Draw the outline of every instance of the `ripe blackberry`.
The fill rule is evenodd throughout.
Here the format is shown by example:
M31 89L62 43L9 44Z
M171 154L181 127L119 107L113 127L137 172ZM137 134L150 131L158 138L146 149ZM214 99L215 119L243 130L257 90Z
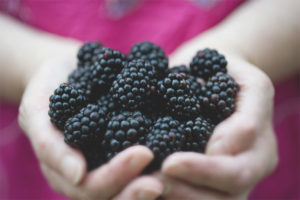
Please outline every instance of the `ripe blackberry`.
M146 98L150 96L151 90L151 83L150 81L154 75L153 66L148 61L140 60L133 60L128 63L128 66L125 67L119 75L118 73L117 79L113 82L113 86L111 87L110 92L114 100L125 109L135 109L139 108L143 106Z
M157 169L160 168L161 164L166 157L174 152L183 150L183 149L185 142L185 135L179 130L180 122L170 116L166 116L164 117L160 117L155 123L146 137L146 141L145 143L148 148L153 152L155 156L154 160L150 165L146 171L152 171Z
M206 49L198 51L196 55L193 58L191 64L190 62L190 67L192 75L202 78L205 80L207 80L218 72L222 72L226 74L227 70L226 68L227 62L225 58L222 54L219 54L217 50L211 49L206 48Z
M73 87L65 83L63 83L55 90L53 95L50 96L50 101L48 114L50 117L52 123L56 125L59 129L63 130L65 123L68 118L72 116L76 113L83 107L84 107L86 103L86 99L82 90L73 88Z
M111 86L112 83L115 79L122 69L127 63L127 59L125 55L119 51L108 48L103 47L98 55L96 60L91 67L90 79L92 83L94 92L101 94L105 93Z
M220 122L229 116L234 112L235 108L235 98L237 94L238 90L238 85L230 75L219 72L214 76L212 76L201 90L201 94L199 97L201 103L204 107L206 114L212 119L216 122Z
M106 158L109 160L118 153L128 147L137 144L144 144L145 136L148 132L151 124L151 120L147 118L139 111L129 112L130 111L125 111L111 118L108 124L107 129L102 142L102 146L106 152Z
M185 123L180 125L180 129L185 136L186 140L184 146L184 150L187 151L204 152L207 143L213 131L215 126L208 120L205 120L202 116L201 118L200 116L195 119L186 121Z
M168 59L165 54L163 50L158 46L150 42L146 41L144 42L140 42L132 46L128 57L129 60L139 59L148 60L154 67L156 72L156 78L159 79L163 78L167 73L168 67Z
M107 115L107 109L103 108L93 104L88 104L87 107L81 109L79 113L72 117L67 120L64 130L65 142L74 147L82 148L89 145L93 142L98 141L100 142L102 138L107 125L108 120Z
M77 56L78 60L78 67L82 67L91 66L91 65L96 59L97 54L99 54L101 50L102 46L103 48L102 44L99 43L95 41L95 42L88 43L90 42L85 42L83 46L79 49Z
M92 98L92 87L91 83L89 79L90 75L90 71L88 68L90 67L81 67L76 69L69 75L68 79L68 83L76 89L81 89L85 94L85 95L88 99Z
M200 113L200 104L197 97L193 94L190 83L187 79L187 76L183 73L170 73L167 77L158 83L158 92L162 97L166 103L166 106L172 115L182 119L182 117L192 118Z
M186 75L190 75L191 73L190 68L189 68L184 65L179 65L174 67L173 67L169 69L169 73L185 73Z

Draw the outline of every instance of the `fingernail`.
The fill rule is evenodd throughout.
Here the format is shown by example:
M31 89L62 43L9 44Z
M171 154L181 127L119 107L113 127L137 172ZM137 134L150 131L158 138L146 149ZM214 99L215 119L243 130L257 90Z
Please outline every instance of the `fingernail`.
M139 191L138 195L138 199L141 200L151 200L155 199L159 196L162 195L162 190L161 190L157 188L150 188L143 190Z
M73 157L69 155L66 155L62 161L61 168L61 170L62 172L65 177L75 185L76 184L78 184L81 179L82 173L82 169L81 171L80 166L77 160Z
M183 174L187 172L187 169L185 165L179 164L177 163L179 162L174 159L169 159L171 160L167 160L163 165L162 168L162 172L166 174Z
M212 145L208 147L207 152L206 152L208 155L219 154L223 151L224 151L224 145L222 141L221 140L217 140L217 141L212 144Z
M144 151L143 153L144 155L133 156L130 158L129 165L130 168L135 169L142 165L144 165L145 161L145 159L147 160L149 159L150 161L153 157L153 153L152 155L151 151Z

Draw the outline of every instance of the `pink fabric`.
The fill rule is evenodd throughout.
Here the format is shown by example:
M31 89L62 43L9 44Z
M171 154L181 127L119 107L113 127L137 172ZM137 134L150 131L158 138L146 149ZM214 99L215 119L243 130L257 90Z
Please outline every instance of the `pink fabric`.
M22 21L39 29L64 36L85 40L98 40L111 47L127 52L133 43L144 40L150 40L162 46L165 50L169 54L183 42L213 26L220 21L242 2L241 0L218 1L215 5L205 6L187 1L179 0L146 0L131 12L118 20L109 18L102 1L84 0L46 1L26 0L0 1L0 9ZM43 177L29 142L17 125L17 105L11 105L1 101L0 106L0 199L7 199L23 198L28 199L65 199L52 191ZM252 198L257 199L267 198L292 199L299 197L297 190L299 186L299 147L299 124L300 114L299 107L299 90L296 86L297 77L277 86L276 91L275 115L274 116L275 128L279 142L280 164L275 173L260 184L252 194ZM202 0L198 2L206 2Z

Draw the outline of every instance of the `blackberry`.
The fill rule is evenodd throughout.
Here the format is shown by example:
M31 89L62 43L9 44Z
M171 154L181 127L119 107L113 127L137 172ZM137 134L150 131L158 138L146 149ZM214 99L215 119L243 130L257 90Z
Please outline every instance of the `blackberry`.
M158 92L162 97L166 103L167 108L172 115L177 117L183 119L182 117L192 118L200 113L200 104L197 97L193 94L190 83L187 79L187 76L183 73L170 73L167 77L158 83Z
M151 120L147 118L139 111L130 112L126 111L115 116L109 121L106 132L104 138L102 142L102 146L106 152L106 157L108 160L115 156L118 153L128 147L137 144L144 144L145 136L148 132L151 124Z
M117 77L117 79L113 82L113 86L111 87L110 92L114 100L125 109L135 109L139 108L143 106L146 98L150 96L151 92L151 83L150 81L154 75L153 66L148 61L140 60L134 60L129 62L127 67L125 67L122 71Z
M80 89L84 91L86 97L88 97L88 99L92 98L92 87L91 83L89 79L90 75L90 71L88 68L90 67L81 67L76 69L69 75L68 79L68 83L76 89Z
M107 124L108 120L107 115L107 108L100 108L99 106L92 104L88 104L87 107L81 109L79 113L72 117L67 120L64 130L65 142L73 147L82 148L89 145L93 142L98 141L100 142L103 137Z
M153 171L160 168L161 164L166 157L174 152L183 150L183 149L185 142L185 135L179 130L180 122L170 116L166 116L164 117L160 117L154 124L146 138L146 146L153 152L155 156L154 160L150 165L146 171Z
M128 57L129 60L139 59L148 60L154 67L156 72L156 76L154 76L158 79L161 79L166 76L168 68L168 59L165 54L163 50L158 46L150 42L146 41L144 42L140 42L132 46Z
M90 79L92 83L94 92L97 93L102 94L106 92L110 88L112 83L115 79L117 75L127 63L127 59L125 55L119 51L108 48L103 47L98 55L96 60L91 67Z
M213 131L215 126L209 120L205 120L204 118L199 116L195 119L186 121L185 123L180 125L180 129L185 136L186 140L184 145L184 149L185 151L189 151L200 152L200 153L204 152L207 143Z
M199 77L205 80L207 80L218 72L222 72L225 73L227 72L226 65L227 67L227 62L225 58L222 54L219 54L217 50L206 48L206 49L198 51L191 61L190 66L191 72L193 76Z
M199 97L201 103L204 107L206 114L212 119L216 122L220 122L229 116L234 112L235 108L235 98L237 94L238 90L238 85L230 75L219 72L214 76L212 76L201 90L201 94Z
M87 67L91 66L94 61L96 60L96 56L100 53L102 46L103 48L102 44L99 43L95 41L95 42L88 43L90 42L85 42L83 46L79 49L77 56L78 60L78 67Z
M48 114L50 117L51 122L56 125L59 129L63 130L66 120L80 110L86 103L86 99L82 90L73 88L73 87L65 83L63 83L55 90L53 95L50 96L50 101Z
M179 66L175 66L169 69L169 73L185 73L186 75L190 75L191 73L190 68L189 68L184 65L177 65Z

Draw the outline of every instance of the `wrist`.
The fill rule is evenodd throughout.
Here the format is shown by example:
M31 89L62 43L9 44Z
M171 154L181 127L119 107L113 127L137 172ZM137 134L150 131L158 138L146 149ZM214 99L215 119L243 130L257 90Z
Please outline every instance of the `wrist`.
M32 77L40 68L43 64L53 60L69 60L74 61L75 64L76 62L76 56L77 52L81 45L81 42L75 40L63 38L56 36L52 36L50 37L48 36L44 38L41 38L42 42L38 42L36 43L33 51L34 59L30 60L29 61L28 69L27 67L25 70L23 66L24 71L22 79L22 86L24 90L25 88ZM26 58L22 59L19 60L26 60Z

